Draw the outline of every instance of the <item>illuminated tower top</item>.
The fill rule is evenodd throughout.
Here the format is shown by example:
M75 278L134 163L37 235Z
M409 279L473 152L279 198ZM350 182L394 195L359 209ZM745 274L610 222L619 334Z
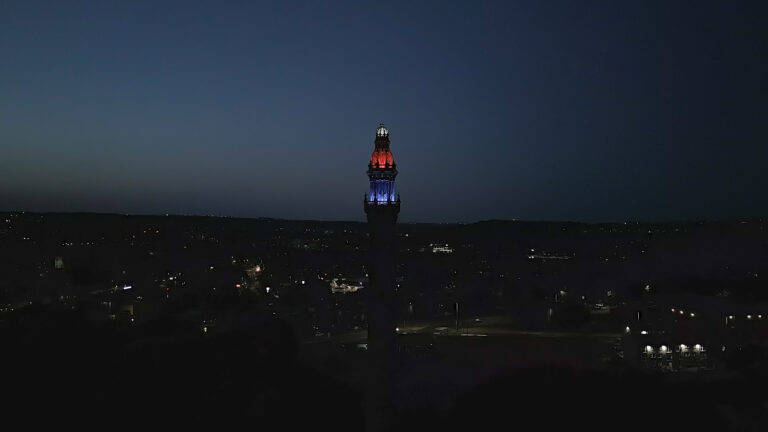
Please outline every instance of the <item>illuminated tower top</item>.
M372 155L369 169L395 169L395 164L390 148L389 133L384 124L380 124L376 132L375 148Z
M367 173L370 181L370 187L369 192L366 196L366 207L372 205L376 206L383 205L399 205L399 197L395 191L395 178L397 174L396 165L390 149L389 133L384 124L380 124L376 131L375 146L374 150L372 154Z
M387 137L388 135L388 131L383 123L380 123L380 124L377 130L377 137Z

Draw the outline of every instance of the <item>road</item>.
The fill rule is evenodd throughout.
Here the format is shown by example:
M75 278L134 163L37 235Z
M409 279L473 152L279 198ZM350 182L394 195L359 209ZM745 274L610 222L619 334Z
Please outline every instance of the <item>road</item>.
M591 333L571 331L535 330L514 328L510 319L503 316L488 316L464 322L457 332L455 328L455 324L445 320L440 320L406 323L397 329L398 334L427 334L442 337L473 337L496 336L517 336L547 338L577 338L600 339L614 339L621 336L621 333ZM329 337L318 337L308 342L319 342L331 340L336 343L346 343L365 342L367 335L367 330L359 330L342 333Z

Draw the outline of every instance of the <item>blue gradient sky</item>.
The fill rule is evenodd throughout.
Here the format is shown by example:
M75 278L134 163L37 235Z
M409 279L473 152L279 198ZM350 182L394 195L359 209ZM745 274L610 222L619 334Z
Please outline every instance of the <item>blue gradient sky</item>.
M593 221L656 220L768 216L768 44L766 3L641 1L565 2L399 2L49 1L0 1L0 209L198 214L356 220L363 219L362 198L367 188L366 167L379 121L388 124L399 172L398 183L403 200L401 221L470 221L493 218L558 219Z

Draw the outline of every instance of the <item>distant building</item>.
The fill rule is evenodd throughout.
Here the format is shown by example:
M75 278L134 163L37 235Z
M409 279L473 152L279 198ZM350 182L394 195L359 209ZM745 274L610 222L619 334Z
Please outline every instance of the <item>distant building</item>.
M430 244L430 248L432 253L435 254L450 254L454 252L454 249L447 244Z
M537 259L542 260L568 260L573 257L569 255L562 255L552 254L545 252L537 252L532 248L528 256L528 259L533 260Z
M649 334L626 335L623 340L623 356L628 365L650 370L668 371L672 372L676 371L709 368L711 364L707 349L701 343L670 343L660 341L664 339L672 339L677 337L668 335L664 336Z
M656 345L656 346L648 344L644 346L640 353L640 361L643 366L648 369L669 370L669 371L674 370L673 351L666 345Z
M368 278L335 278L330 281L330 286L332 293L352 293L364 288L368 281Z

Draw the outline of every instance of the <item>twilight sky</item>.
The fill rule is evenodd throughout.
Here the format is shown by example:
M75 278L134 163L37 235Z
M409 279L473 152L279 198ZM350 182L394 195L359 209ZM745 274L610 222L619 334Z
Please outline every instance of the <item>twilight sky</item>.
M389 126L403 204L400 220L450 222L502 218L603 221L768 217L768 2L590 1L340 2L242 1L0 1L0 210L199 214L306 219L363 220L362 198L367 188L366 167L379 121Z

